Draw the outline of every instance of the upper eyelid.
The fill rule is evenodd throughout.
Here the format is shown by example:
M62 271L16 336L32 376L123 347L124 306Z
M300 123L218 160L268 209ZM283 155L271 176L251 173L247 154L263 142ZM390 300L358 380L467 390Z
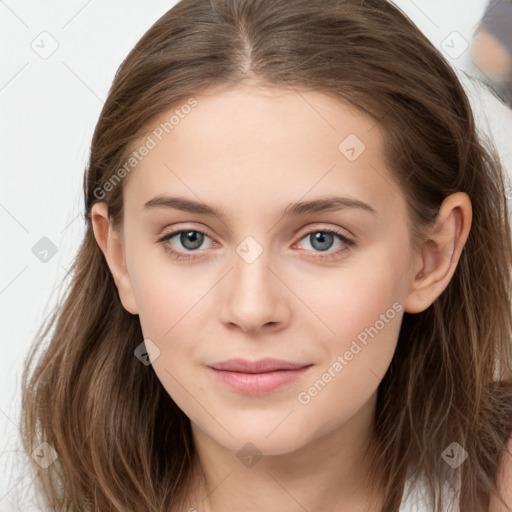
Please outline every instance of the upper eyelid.
M170 230L168 233L164 233L159 236L159 241L172 238L178 234L185 232L193 231L196 232L203 234L209 237L210 239L215 240L215 237L214 237L210 235L208 230L207 229L199 228L189 228L185 227L183 228L178 228Z
M313 226L300 231L297 236L301 235L301 238L306 235L310 234L317 231L320 232L324 231L329 232L333 232L339 235L351 240L355 240L356 237L346 229L338 226L334 227L335 226L327 227L325 225L319 227Z

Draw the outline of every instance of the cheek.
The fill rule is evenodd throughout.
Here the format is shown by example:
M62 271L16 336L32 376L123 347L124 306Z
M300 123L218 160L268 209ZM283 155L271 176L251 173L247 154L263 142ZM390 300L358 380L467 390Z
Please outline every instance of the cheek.
M217 277L211 270L194 268L167 261L161 255L153 259L152 264L141 265L133 269L134 279L134 291L139 309L139 319L144 338L152 341L159 348L159 355L152 363L152 367L165 389L173 399L190 417L194 417L194 412L191 408L191 394L197 385L195 372L201 370L202 343L205 339L205 324L211 325L212 312L205 309L211 300L211 292L215 285ZM139 261L152 261L142 257Z
M306 387L302 390L306 392L305 403L312 397L319 408L328 407L329 402L338 403L341 409L350 410L350 402L361 405L378 386L392 359L396 346L403 314L403 263L393 251L384 245L380 251L375 250L358 259L354 258L351 265L341 269L337 277L332 276L324 283L323 294L318 287L310 298L311 309L318 311L323 325L328 327L329 333L321 338L320 346L325 356L318 385L308 393ZM310 336L314 336L315 330L311 323L310 328ZM314 382L307 384L315 387Z
M324 339L322 344L326 357L319 366L318 372L302 385L296 398L299 408L298 412L310 429L316 429L316 436L324 434L348 421L357 413L376 391L389 366L394 354L399 333L403 310L391 265L365 267L364 272L354 270L341 281L345 285L335 290L331 288L331 300L324 299L324 320L335 333ZM315 418L323 418L319 424Z
M398 311L403 309L402 303L404 299L403 292L405 288L404 270L405 260L386 246L382 246L359 257L356 255L336 272L330 274L322 281L312 279L309 286L305 283L304 289L314 290L307 297L312 310L318 312L323 324L329 328L331 338L339 340L339 345L334 348L341 348L346 341L355 337L378 322L378 327L383 328L380 321L383 314L388 319L393 319Z
M152 368L165 389L174 401L191 419L200 418L201 410L194 407L198 404L190 397L196 396L197 383L195 379L196 371L200 370L199 365L195 366L196 362L200 359L199 344L193 342L202 339L200 321L204 322L205 315L201 299L208 291L207 285L196 284L194 280L184 279L183 272L175 268L171 275L162 274L155 269L149 269L139 276L143 286L139 286L136 291L139 308L139 317L142 331L145 339L150 339L159 349L159 356L152 361Z
M176 338L176 333L196 320L197 313L202 298L214 284L214 276L207 272L194 269L184 264L180 264L174 261L165 252L161 246L154 247L148 243L148 247L136 247L130 254L130 266L129 270L133 291L138 308L141 327L145 338L151 339L160 345Z

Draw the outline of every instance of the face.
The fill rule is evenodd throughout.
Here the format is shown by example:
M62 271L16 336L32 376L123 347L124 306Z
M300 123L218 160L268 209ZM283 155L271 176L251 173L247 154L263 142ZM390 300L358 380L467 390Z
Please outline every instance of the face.
M159 349L153 353L153 368L166 390L191 421L194 428L234 452L250 441L264 454L282 454L295 450L349 423L356 413L373 399L394 353L412 272L412 253L405 200L384 161L382 136L375 122L347 103L319 93L260 88L242 83L232 89L213 89L195 97L194 108L175 107L155 121L140 142L155 142L126 180L124 194L123 248L130 291L121 294L126 308L139 315L144 338ZM167 135L162 126L176 111L180 111ZM249 365L268 358L279 360L275 365ZM227 362L238 358L250 366ZM332 200L328 208L319 208L325 200Z

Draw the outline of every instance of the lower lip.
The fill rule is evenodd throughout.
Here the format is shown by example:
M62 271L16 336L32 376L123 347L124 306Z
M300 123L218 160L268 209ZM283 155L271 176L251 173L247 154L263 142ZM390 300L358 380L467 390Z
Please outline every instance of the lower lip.
M245 373L215 369L210 367L208 368L215 374L216 378L231 388L241 393L256 395L269 393L295 381L303 375L312 365L295 370L283 370L260 373Z

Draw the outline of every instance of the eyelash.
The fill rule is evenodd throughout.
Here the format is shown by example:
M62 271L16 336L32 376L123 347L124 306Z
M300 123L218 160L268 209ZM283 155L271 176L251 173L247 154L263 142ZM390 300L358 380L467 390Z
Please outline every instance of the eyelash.
M331 228L325 229L314 229L304 234L299 240L301 240L314 233L324 233L336 235L345 245L332 252L325 251L326 257L322 251L314 251L322 254L318 256L313 256L313 258L330 259L336 257L348 248L356 245L355 241L346 237L343 233ZM167 234L157 241L163 245L164 250L177 260L187 260L198 257L193 254L195 252L201 252L197 250L185 252L176 251L167 244L165 242L178 234L192 231L206 236L211 239L211 237L205 232L193 229L180 229Z

